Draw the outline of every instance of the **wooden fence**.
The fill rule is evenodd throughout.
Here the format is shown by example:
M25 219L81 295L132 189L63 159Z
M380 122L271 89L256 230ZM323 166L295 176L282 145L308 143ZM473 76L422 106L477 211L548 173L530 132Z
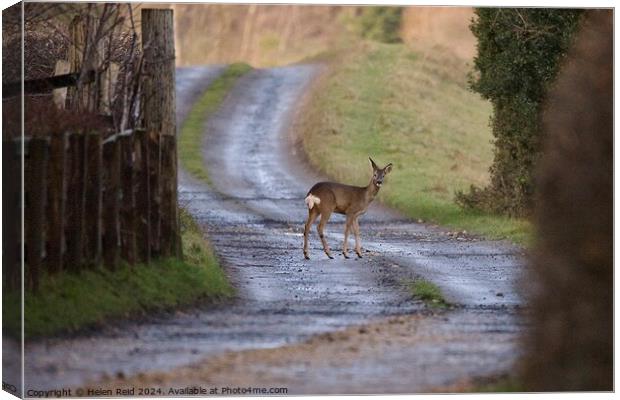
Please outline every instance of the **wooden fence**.
M141 262L148 263L152 257L181 256L176 209L176 177L171 175L176 171L171 154L176 153L174 135L147 135L144 130L128 135L116 135L104 140L101 133L65 133L47 137L25 138L24 143L24 235L26 277L30 288L38 288L39 272L44 269L51 274L65 269L75 271L84 268L103 265L111 269L117 268L121 259L130 264ZM20 172L21 145L18 140L3 141L3 156L16 162L4 164L17 177ZM3 194L6 201L20 202L19 185L7 185ZM20 272L19 254L12 254L13 263L4 266L7 270L7 277L13 277ZM12 232L5 226L5 237L20 238L19 224L11 224ZM13 245L13 252L20 250Z
M143 128L124 132L84 132L79 127L72 132L56 132L50 135L3 140L3 212L5 216L3 252L5 283L14 289L19 286L23 264L27 286L33 290L38 289L41 270L52 274L62 270L75 271L101 265L111 269L117 268L122 260L131 265L138 263L149 263L153 257L182 257L177 197L177 168L174 90L174 48L171 10L143 9L142 14L144 65L141 96ZM20 217L22 205L24 214L23 242ZM22 159L24 184L22 189Z

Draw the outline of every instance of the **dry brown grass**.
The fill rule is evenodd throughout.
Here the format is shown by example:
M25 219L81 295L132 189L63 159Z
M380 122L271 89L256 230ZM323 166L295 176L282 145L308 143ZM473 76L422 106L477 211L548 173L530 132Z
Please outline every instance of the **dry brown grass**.
M286 5L230 5L208 4L179 4L172 6L176 13L177 59L178 65L187 65L211 63L229 63L241 61L260 67L289 64L328 51L351 35L347 27L347 21L355 12L355 7Z
M169 6L176 11L177 65L188 65L212 63L230 63L242 61L257 67L283 65L313 58L317 55L347 46L356 39L353 19L361 12L361 7L345 6L265 5L180 4ZM475 52L475 39L468 27L474 12L468 7L405 7L401 28L401 37L406 44L417 49L421 46L436 52L444 52L463 60L470 60Z
M476 55L476 40L469 28L470 21L474 16L472 7L406 7L402 17L401 36L406 44L413 46L431 47L445 51L464 60L470 60Z

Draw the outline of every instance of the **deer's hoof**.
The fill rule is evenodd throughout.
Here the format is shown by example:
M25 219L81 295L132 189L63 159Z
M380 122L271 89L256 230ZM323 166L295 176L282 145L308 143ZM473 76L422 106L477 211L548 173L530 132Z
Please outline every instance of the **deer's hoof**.
M357 253L358 258L362 258L362 255L359 253Z
M311 259L310 258L308 254L304 252L304 258L307 260Z
M351 258L347 255L349 254L343 253L344 258L348 259Z
M330 259L334 259L334 257L332 255L328 254L327 255Z

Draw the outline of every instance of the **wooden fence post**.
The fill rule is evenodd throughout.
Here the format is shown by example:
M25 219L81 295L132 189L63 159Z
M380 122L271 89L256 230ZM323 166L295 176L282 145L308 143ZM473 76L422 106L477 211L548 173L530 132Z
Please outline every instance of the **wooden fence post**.
M65 87L63 88L59 88L52 91L53 96L53 100L57 107L63 109L65 108L67 99L67 93L68 89ZM66 60L58 60L55 66L54 75L62 75L66 74L70 72L71 64Z
M119 266L120 256L120 198L120 143L118 139L103 145L103 156L106 161L106 169L107 174L104 187L103 205L104 235L103 239L104 255L104 262L107 267L111 269L115 269Z
M85 165L86 169L85 180L85 217L90 221L86 225L85 243L84 250L85 260L89 263L96 265L101 264L102 248L102 178L103 171L102 162L102 142L100 133L90 133L85 135L85 146L86 152Z
M73 18L69 27L70 44L68 51L68 57L69 67L71 72L79 72L83 69L84 54L86 43L86 21L79 15ZM66 99L67 107L65 108L75 110L83 108L85 97L83 91L87 88L77 86L72 86L67 89Z
M134 132L134 152L135 158L134 162L135 174L135 197L136 207L135 211L136 225L137 255L139 261L149 264L151 259L150 220L151 211L150 210L151 200L149 173L150 169L149 150L149 143L145 130L138 130Z
M42 264L44 249L45 216L46 190L46 174L48 155L48 142L47 138L32 138L28 140L27 149L27 153L24 160L25 178L25 187L26 199L24 215L25 232L27 247L27 258L29 285L33 291L38 291L39 274Z
M3 157L2 160L3 167L2 174L3 179L2 190L2 198L3 218L2 231L3 235L2 252L2 260L4 271L6 285L12 289L16 289L20 286L21 274L21 255L20 246L22 234L21 227L21 192L22 176L20 152L21 138L17 140L8 139L3 141L2 150Z
M161 187L160 183L161 173L161 136L157 131L147 130L146 135L146 139L148 142L148 152L149 165L148 176L150 192L149 204L150 216L149 214L150 228L150 239L151 255L157 257L161 255L161 234L161 217L160 213L161 207Z
M99 112L106 115L111 113L112 104L115 96L115 90L120 67L118 63L109 63L108 67L102 74L100 81L100 85Z
M48 209L49 217L48 221L47 240L48 244L47 265L51 273L61 271L63 267L63 255L65 243L65 214L67 186L67 164L66 160L67 148L67 135L65 132L55 135L51 135L50 142L50 150L47 185L48 187Z
M96 41L95 32L97 28L96 21L92 15L78 15L72 21L69 27L69 35L71 39L71 46L69 46L69 63L71 72L80 74L77 86L68 88L68 100L70 107L67 109L97 111L101 105L100 98L102 92L101 83L101 73L100 68L104 52L105 40L100 39L98 43ZM88 72L93 70L95 74L94 82L85 82L84 78Z
M171 135L163 135L162 138L162 168L164 172L162 175L162 213L161 211L162 218L161 229L165 244L164 254L169 256L182 257L180 232L180 226L177 197L177 173L176 138Z
M162 136L170 136L174 142L176 135L175 100L175 60L173 11L169 9L142 9L141 20L144 61L144 77L142 97L144 124L150 142L149 146L157 146L150 152L155 157L151 159L151 199L153 200L151 210L152 241L154 248L162 255L177 255L177 245L179 233L178 212L177 205L176 146L163 144L170 140L163 140ZM174 153L165 155L161 153L165 149ZM163 164L165 160L170 161L165 165Z
M69 137L69 146L68 153L69 157L68 168L67 202L66 207L67 220L66 235L66 250L65 265L67 269L74 271L83 268L84 258L84 248L85 214L84 210L85 190L85 135L81 134L71 134Z
M120 142L121 164L121 194L122 199L120 208L121 216L120 220L121 242L121 254L122 258L132 265L137 261L136 227L136 213L135 188L134 184L135 178L134 147L134 138L132 134L131 136L122 136L119 138Z

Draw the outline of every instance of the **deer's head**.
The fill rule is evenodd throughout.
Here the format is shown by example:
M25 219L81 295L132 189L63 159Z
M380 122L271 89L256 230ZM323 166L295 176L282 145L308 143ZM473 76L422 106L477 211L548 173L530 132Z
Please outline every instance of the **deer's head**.
M388 163L384 168L379 168L373 160L369 157L370 162L373 169L373 173L372 182L375 187L380 188L386 175L392 170L392 163Z

